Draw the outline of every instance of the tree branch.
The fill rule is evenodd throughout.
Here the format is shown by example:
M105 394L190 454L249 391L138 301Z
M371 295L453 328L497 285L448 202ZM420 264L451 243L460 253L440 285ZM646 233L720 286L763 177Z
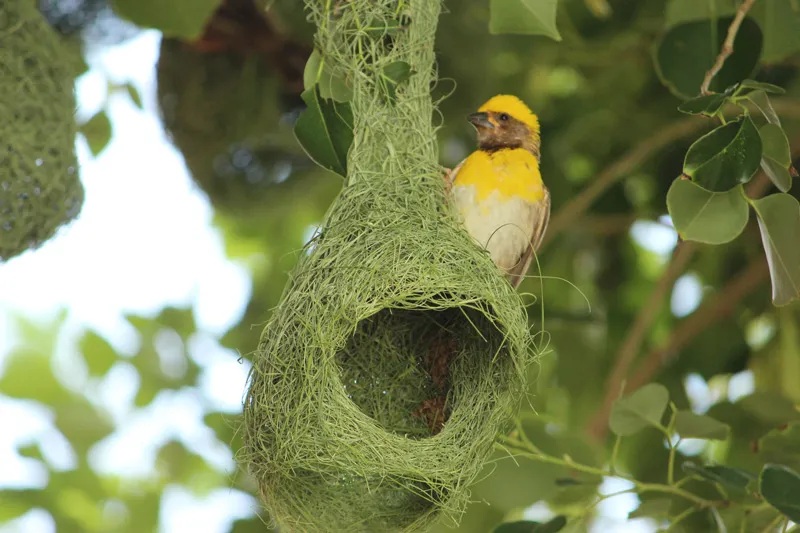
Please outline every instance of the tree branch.
M705 95L710 94L709 87L711 82L714 77L722 68L726 60L733 52L734 41L741 24L747 13L755 2L755 0L744 0L740 5L733 20L728 29L727 35L722 48L714 64L711 69L707 71L700 90L701 95Z
M657 133L641 142L603 170L588 186L575 197L564 205L552 218L542 244L542 249L555 236L561 232L582 215L601 194L617 181L635 170L661 149L675 141L699 130L708 123L706 119L695 117L690 117L674 123L662 129Z
M719 320L730 315L734 310L737 303L761 285L768 275L768 268L765 260L762 258L745 269L719 291L713 299L702 305L694 312L677 325L666 343L650 352L645 358L630 381L630 390L632 391L651 381L658 371L681 349L707 328Z
M556 212L550 222L542 243L540 250L544 248L553 238L580 219L583 214L609 187L635 170L655 154L668 145L699 130L708 123L709 119L698 117L689 117L660 129L656 134L644 140L604 169L588 186ZM779 98L772 103L776 112L791 118L800 118L800 100L785 98Z
M735 304L759 285L768 272L766 262L760 261L752 265L722 289L714 300L703 305L688 317L678 324L665 344L649 353L631 380L626 383L626 395L631 393L651 380L666 361L667 356L676 352L715 321L731 313ZM614 403L618 397L629 368L636 356L646 332L660 309L668 291L683 271L697 248L695 243L684 241L679 244L674 251L669 265L660 278L648 301L641 310L621 347L616 363L608 382L603 404L587 426L588 433L599 440L605 438L610 413ZM754 198L761 197L772 184L765 173L761 172L746 187L747 195Z
M674 250L669 263L658 281L647 302L639 311L617 355L614 367L607 381L605 398L601 407L588 425L588 432L599 439L605 435L607 428L607 422L612 406L619 396L629 369L637 354L647 332L663 306L664 301L671 290L676 280L684 271L688 263L698 248L694 242L680 241Z

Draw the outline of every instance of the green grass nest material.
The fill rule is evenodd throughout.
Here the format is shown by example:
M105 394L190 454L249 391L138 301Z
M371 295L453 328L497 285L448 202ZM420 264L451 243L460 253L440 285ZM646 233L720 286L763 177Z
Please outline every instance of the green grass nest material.
M53 235L59 227L75 218L82 207L84 192L79 177L75 151L76 125L74 119L75 102L72 77L78 62L48 26L32 0L0 0L0 125L3 141L0 150L0 263L30 249L36 248Z
M282 530L312 533L422 531L443 515L457 521L469 498L469 488L489 457L494 439L523 395L526 368L533 358L526 315L520 299L484 252L477 247L446 208L437 152L430 88L433 78L433 39L440 6L435 0L412 0L399 9L396 1L350 0L337 16L324 13L326 2L306 2L318 27L318 47L353 77L354 141L348 157L348 182L330 210L320 232L298 262L283 297L266 326L253 362L243 414L244 445L242 458L256 478L264 505ZM446 402L452 413L440 432L433 434L425 422L411 413L437 394L426 359L445 339L454 342ZM398 92L395 104L387 100L378 75L384 65L400 60L408 62L416 72ZM398 10L412 21L407 30L390 36L368 34L356 29L364 20L385 21L396 17Z

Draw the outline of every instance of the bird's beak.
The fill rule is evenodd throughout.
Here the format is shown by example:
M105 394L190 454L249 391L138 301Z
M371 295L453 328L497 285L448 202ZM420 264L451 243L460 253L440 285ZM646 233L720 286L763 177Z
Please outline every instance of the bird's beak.
M488 113L484 112L479 112L477 113L473 113L467 116L467 118L471 123L477 127L481 128L494 129L494 125L489 119Z

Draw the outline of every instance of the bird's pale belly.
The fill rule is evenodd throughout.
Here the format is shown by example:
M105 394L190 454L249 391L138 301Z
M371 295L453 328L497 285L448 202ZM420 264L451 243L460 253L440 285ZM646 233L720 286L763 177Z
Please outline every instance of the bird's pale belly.
M531 242L534 221L532 208L526 201L518 197L505 197L496 191L478 205L476 201L476 192L474 186L463 186L455 185L452 190L454 205L461 216L466 230L480 246L486 249L495 263L502 269L509 270L516 266Z

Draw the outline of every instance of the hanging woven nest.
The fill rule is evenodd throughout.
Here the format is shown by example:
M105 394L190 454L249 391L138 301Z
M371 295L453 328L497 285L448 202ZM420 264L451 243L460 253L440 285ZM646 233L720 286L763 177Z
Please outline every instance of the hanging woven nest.
M241 214L266 209L271 197L281 197L280 190L288 178L296 179L316 169L294 141L290 124L276 103L280 98L291 105L301 103L303 65L310 52L307 47L294 43L279 35L252 0L225 0L215 13L200 39L192 43L170 38L162 39L157 71L158 99L163 123L177 148L181 151L194 181L216 208L230 214Z
M53 235L59 227L75 218L82 207L84 192L79 177L75 151L76 124L74 119L75 101L73 90L73 77L78 61L49 27L31 0L0 0L0 125L3 131L0 152L0 263L28 250L36 248Z
M475 245L447 208L438 159L430 88L434 78L433 40L440 8L439 0L349 0L339 12L325 12L327 1L306 0L318 29L318 47L333 69L340 69L353 83L354 140L348 156L347 183L327 215L321 231L297 265L281 301L264 330L250 376L243 417L244 448L241 457L258 481L262 502L284 532L358 532L421 531L443 515L457 521L469 498L469 488L489 457L494 439L523 395L527 365L534 360L523 303L487 255ZM385 65L405 61L416 71L390 99L380 75ZM362 28L394 27L399 16L409 22L403 31L366 31Z

